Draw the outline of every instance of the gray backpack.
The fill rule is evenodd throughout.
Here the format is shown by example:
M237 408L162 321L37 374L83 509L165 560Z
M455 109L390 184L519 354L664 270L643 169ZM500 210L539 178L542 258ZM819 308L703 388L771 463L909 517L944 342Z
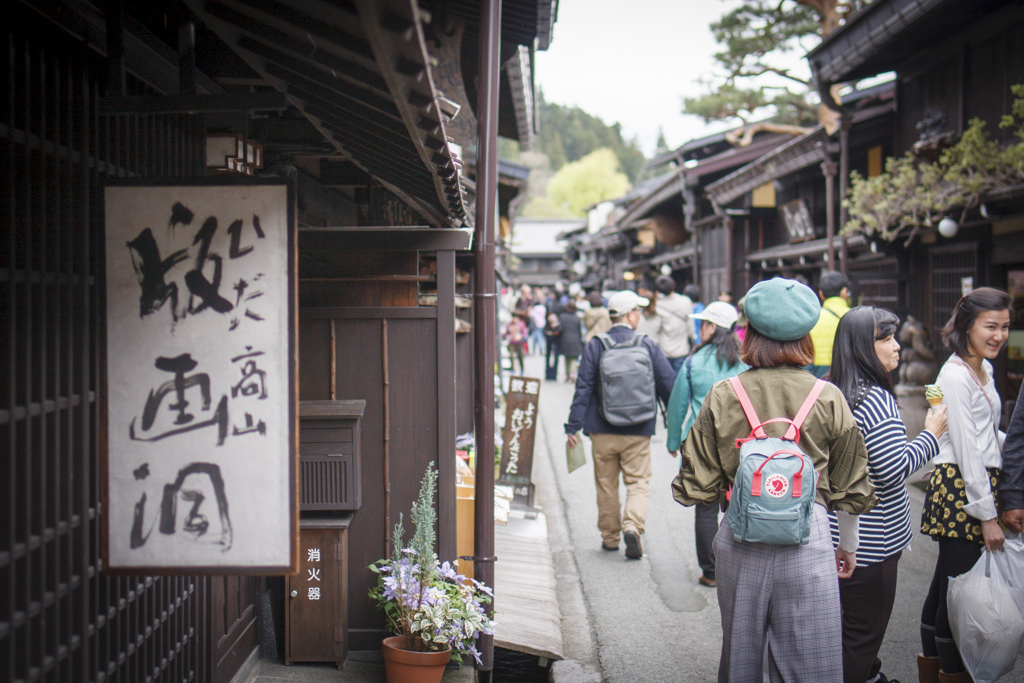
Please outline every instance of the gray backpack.
M636 334L630 339L617 344L607 333L596 335L604 349L599 362L599 372L601 399L600 407L603 418L613 426L629 426L646 422L656 417L657 409L653 364L649 351L643 343L644 334Z

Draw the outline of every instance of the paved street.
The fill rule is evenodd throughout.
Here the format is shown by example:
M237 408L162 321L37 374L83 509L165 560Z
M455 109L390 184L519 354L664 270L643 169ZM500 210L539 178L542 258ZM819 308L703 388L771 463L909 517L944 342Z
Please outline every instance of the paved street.
M596 523L596 508L589 440L585 440L589 464L570 475L566 470L564 426L572 396L570 383L545 381L542 386L534 479L538 487L538 500L549 518L549 537L558 573L566 657L580 663L571 680L621 682L648 681L707 682L716 680L721 634L715 590L700 586L694 549L692 509L679 506L671 497L669 486L679 463L667 454L662 427L652 441L654 477L642 561L626 561L621 551L615 554L602 551ZM918 535L911 550L903 555L895 609L882 650L883 671L891 678L907 683L917 681L915 654L919 651L918 621L920 608L932 576L937 544ZM1024 683L1024 656L1019 656L1015 670L1000 681ZM543 377L542 359L532 357L527 360L527 376ZM922 497L918 489L911 487L914 520L918 518Z

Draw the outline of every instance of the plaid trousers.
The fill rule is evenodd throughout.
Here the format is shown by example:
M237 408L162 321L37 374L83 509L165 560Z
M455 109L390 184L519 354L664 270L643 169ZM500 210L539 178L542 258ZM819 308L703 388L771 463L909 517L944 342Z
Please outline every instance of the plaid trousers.
M815 504L808 546L788 546L741 542L733 538L726 515L714 541L717 588L723 631L723 643L718 678L719 683L762 683L766 666L771 683L843 683L842 644L842 620L838 579L827 514L823 506Z

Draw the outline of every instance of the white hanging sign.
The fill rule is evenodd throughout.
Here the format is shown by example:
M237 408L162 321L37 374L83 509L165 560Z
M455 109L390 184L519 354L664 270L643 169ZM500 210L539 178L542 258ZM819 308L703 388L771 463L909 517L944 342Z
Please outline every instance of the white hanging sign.
M285 573L297 566L295 332L295 239L293 193L287 182L204 179L195 184L116 183L105 186L106 267L106 444L103 476L104 570L138 572Z

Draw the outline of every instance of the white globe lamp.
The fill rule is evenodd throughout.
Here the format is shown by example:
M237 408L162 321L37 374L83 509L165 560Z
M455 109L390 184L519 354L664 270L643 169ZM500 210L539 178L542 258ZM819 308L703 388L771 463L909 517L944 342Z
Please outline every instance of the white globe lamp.
M957 233L959 227L957 222L949 217L945 217L938 223L938 231L943 237L950 238L954 237Z

